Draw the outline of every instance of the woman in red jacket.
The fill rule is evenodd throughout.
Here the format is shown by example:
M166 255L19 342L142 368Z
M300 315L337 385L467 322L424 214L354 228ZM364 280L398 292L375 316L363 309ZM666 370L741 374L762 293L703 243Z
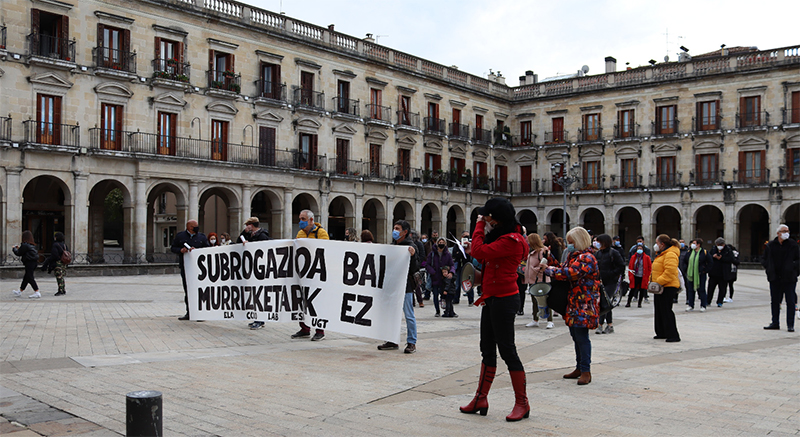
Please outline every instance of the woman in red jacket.
M651 272L651 259L644 251L642 246L639 246L636 252L631 256L629 266L629 276L630 290L627 303L624 307L630 307L633 299L638 295L638 307L641 308L643 299L647 296L647 289Z
M481 336L480 347L482 356L481 373L475 398L466 406L460 408L461 412L487 414L488 408L487 396L496 373L498 349L508 368L515 394L515 405L511 413L506 417L506 421L516 421L529 417L530 408L526 394L526 383L524 367L518 356L514 340L514 320L520 304L517 282L517 266L528 255L528 244L523 236L521 227L517 221L514 207L508 200L501 198L492 198L478 211L479 217L472 237L471 255L483 264L482 289L482 296L475 302L475 306L483 304L480 329Z

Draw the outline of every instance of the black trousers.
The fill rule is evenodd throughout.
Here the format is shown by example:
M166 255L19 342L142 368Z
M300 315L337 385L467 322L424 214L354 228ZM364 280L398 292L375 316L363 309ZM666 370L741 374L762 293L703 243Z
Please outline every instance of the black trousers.
M185 271L183 263L181 263L180 266L180 274L181 276L184 293L184 299L186 311L187 316L189 314L188 297L187 284L186 282Z
M519 293L505 297L490 297L486 299L481 313L480 334L481 332L480 346L483 362L486 366L497 367L497 351L505 362L509 371L523 371L524 368L518 355L515 344L515 333L514 324L516 313L519 309Z
M677 287L665 287L663 293L654 295L654 326L656 337L668 339L679 339L680 337L677 329L675 316L672 308L674 299L677 295Z
M446 295L442 294L443 308L443 315L446 317L451 317L455 315L454 310L453 304L456 292L449 291Z
M25 271L20 287L20 291L24 291L27 285L30 284L35 292L39 290L37 283L34 278L34 273L37 266L38 265L34 262L30 263L25 263Z
M718 304L722 304L725 297L726 291L728 284L722 277L714 276L708 276L707 291L707 301L710 306L713 299L714 293L715 288L719 287L719 291L718 296L716 302Z
M772 317L772 324L778 326L780 325L780 305L785 296L787 311L786 318L787 328L793 328L794 326L795 316L794 311L797 300L796 287L797 283L777 283L770 282L771 309Z

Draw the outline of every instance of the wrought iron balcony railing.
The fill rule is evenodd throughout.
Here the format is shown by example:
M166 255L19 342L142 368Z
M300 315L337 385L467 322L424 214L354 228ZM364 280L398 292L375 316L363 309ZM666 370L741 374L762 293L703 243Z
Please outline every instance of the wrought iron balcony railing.
M679 133L679 125L680 121L677 119L671 119L669 120L662 120L658 122L652 122L651 128L652 135L675 135Z
M487 145L492 143L492 134L491 130L487 129L477 128L473 128L473 139L476 143L483 144Z
M420 113L413 113L406 111L397 111L397 126L407 126L412 127L418 129L420 128Z
M79 125L58 124L52 123L42 122L35 120L28 120L23 121L24 135L24 142L27 144L35 144L59 146L76 147L80 147L80 132Z
M456 123L450 123L450 127L449 136L462 139L466 140L469 139L469 126L464 124Z
M692 132L696 133L700 132L721 130L721 126L722 116L717 114L716 116L702 117L692 117Z
M642 176L637 174L626 174L625 173L621 174L612 176L612 181L611 188L636 188L642 186Z
M568 136L568 130L559 130L561 131L545 132L545 138L544 140L545 144L559 144L567 142Z
M424 117L424 134L430 134L445 135L446 127L446 121L443 119L439 119L431 117Z
M366 109L365 118L375 121L382 121L387 123L391 123L391 107L383 106L375 104L367 104Z
M152 61L153 73L153 79L165 79L188 83L190 82L190 64L186 63L181 63L174 59L155 59Z
M789 109L783 108L782 111L782 116L783 124L795 124L800 123L800 107L796 107L798 108L793 108Z
M342 114L347 114L352 115L358 117L360 112L360 105L359 100L355 100L336 96L338 97L333 97L333 105L335 112Z
M27 35L29 51L29 55L61 60L71 62L75 62L75 41L42 34L32 34Z
M324 96L324 92L317 92L309 89L301 88L297 88L293 90L293 98L292 103L297 106L311 108L321 110L325 110Z
M262 80L255 81L256 89L256 98L265 98L285 102L286 100L286 84L282 84L277 82Z
M208 80L208 87L211 89L216 89L233 92L239 94L241 91L241 74L238 74L232 71L208 70L206 72Z
M744 170L734 169L734 178L739 184L754 185L762 185L769 182L770 169L758 169Z
M338 156L333 158L335 164L333 169L336 175L344 175L359 176L364 174L369 171L369 162L365 162L360 160L356 160L342 159Z
M679 187L681 183L681 176L682 176L680 172L673 172L671 173L664 173L650 174L650 181L649 185L652 187L661 188L670 188Z
M621 126L615 123L614 128L614 139L636 138L638 136L640 124L630 124Z
M710 171L708 172L696 172L690 175L690 183L691 183L697 186L708 186L716 184L722 183L722 171Z
M766 111L760 111L756 112L736 113L736 129L750 128L765 127L769 125L769 113Z
M103 47L94 47L92 53L95 67L131 73L136 73L136 53Z
M598 127L596 128L582 128L578 130L578 137L580 142L602 141L603 139L602 133L603 127Z
M12 133L12 117L0 117L0 141L10 141Z

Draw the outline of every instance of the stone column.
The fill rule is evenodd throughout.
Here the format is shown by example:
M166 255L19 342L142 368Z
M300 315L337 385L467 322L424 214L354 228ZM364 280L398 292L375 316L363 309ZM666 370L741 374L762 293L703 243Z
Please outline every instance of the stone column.
M74 191L73 212L74 216L72 234L72 249L75 254L84 254L88 253L88 230L89 226L88 173L79 171L74 171ZM79 257L76 261L82 261Z
M392 232L394 224L393 220L394 204L394 197L387 197L386 206L387 204L387 215L386 222L387 224L384 228L384 232L383 241L389 243L393 241L391 237ZM441 230L439 235L442 235Z
M251 194L252 190L252 186L248 185L242 185L242 217L248 218L252 215Z
M417 196L414 208L414 223L412 226L413 229L417 230L418 233L422 233L421 227L422 225L422 202L420 196Z
M725 225L724 232L724 238L727 244L732 244L738 247L738 243L736 240L736 236L738 232L738 221L735 216L735 202L725 202L725 213L724 221Z
M320 195L320 210L316 212L315 222L321 224L324 229L328 230L328 214L329 216L328 208L328 204L329 200L328 197L328 193L322 192Z
M5 196L4 209L5 227L4 244L0 251L3 256L2 260L11 252L10 247L21 242L22 224L22 211L23 205L22 188L20 185L20 173L23 167L8 167L5 169L6 177L6 183L3 189L3 195Z
M773 239L775 237L778 226L782 223L781 212L781 200L771 200L770 205L770 220L769 239ZM799 231L796 229L790 229L791 232L796 233Z
M294 220L292 204L293 194L292 190L286 190L284 193L284 205L283 226L284 230L282 231L283 235L282 234L283 238L290 239L295 238L296 234L295 229L292 225Z
M198 182L190 181L189 184L188 214L187 220L199 220L198 216L199 214L199 207L198 186Z
M139 177L134 179L135 188L134 192L133 213L133 221L132 228L134 233L132 257L142 264L147 262L146 256L147 252L147 212L148 208L146 191L147 179ZM178 226L179 231L182 228Z
M353 227L359 232L359 237L362 230L363 230L362 225L364 220L358 220L359 217L363 217L363 195L356 195L355 198L354 215L353 219L354 223Z

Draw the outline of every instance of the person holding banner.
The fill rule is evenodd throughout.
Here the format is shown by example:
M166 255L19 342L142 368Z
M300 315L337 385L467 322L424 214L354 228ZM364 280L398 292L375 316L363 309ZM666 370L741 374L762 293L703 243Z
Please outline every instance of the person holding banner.
M482 356L481 373L475 397L469 404L459 408L462 413L478 413L486 416L488 409L488 394L496 372L498 351L508 367L515 395L515 404L511 413L506 417L506 421L516 421L529 417L530 409L526 393L526 379L524 367L517 353L514 338L514 323L520 300L517 282L517 268L521 260L527 256L529 251L527 242L523 236L521 227L517 221L514 206L505 198L491 198L478 211L478 217L472 241L471 254L483 264L482 295L476 300L475 305L483 305L481 313L480 334L480 347Z
M304 238L308 238L329 240L329 235L319 224L314 222L314 213L307 209L300 212L299 217L299 230L296 236L297 239ZM292 339L310 337L310 327L303 322L299 322L300 330L291 336ZM319 341L324 339L325 333L323 329L316 329L314 336L310 339L313 341Z
M189 320L189 311L187 286L184 262L184 254L196 248L203 248L209 246L208 240L204 234L199 232L199 226L197 221L192 219L186 222L186 230L178 233L174 239L171 248L172 252L178 254L178 258L181 278L184 291L184 299L186 310L186 314L178 319L183 321Z
M245 228L240 235L240 241L243 245L247 242L263 241L267 241L271 239L269 236L268 232L261 228L260 227L260 223L258 217L249 217L245 223ZM252 331L263 328L266 323L262 321L254 321L248 325Z
M419 263L416 255L416 249L415 245L410 238L410 224L404 220L398 220L394 225L392 233L393 245L399 245L408 246L408 251L410 255L409 268L406 279L405 293L403 309L407 327L407 344L404 353L411 354L416 352L417 333L415 316L413 307L414 289L416 283L413 277L414 273L419 269ZM378 350L396 350L400 347L395 343L387 341L383 344L378 346Z

